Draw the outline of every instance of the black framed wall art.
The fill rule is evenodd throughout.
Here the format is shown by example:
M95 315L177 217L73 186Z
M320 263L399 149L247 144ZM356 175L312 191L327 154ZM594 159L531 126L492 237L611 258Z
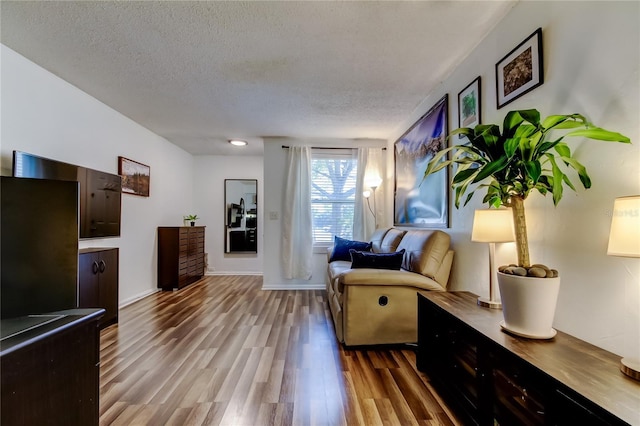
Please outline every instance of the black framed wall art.
M499 109L528 92L543 84L544 80L543 67L542 29L538 28L535 32L528 37L496 64L496 74L497 108Z
M481 123L481 77L479 76L458 93L458 127L473 128ZM466 137L462 135L458 135L460 140Z
M448 168L442 170L429 176L425 180L424 175L428 163L435 154L447 146L448 122L448 97L446 94L404 134L394 143L395 179L394 206L394 225L436 228L447 228L449 224L449 203Z
M120 156L118 158L118 173L122 179L122 192L145 197L149 197L150 189L150 167L146 165L130 159Z

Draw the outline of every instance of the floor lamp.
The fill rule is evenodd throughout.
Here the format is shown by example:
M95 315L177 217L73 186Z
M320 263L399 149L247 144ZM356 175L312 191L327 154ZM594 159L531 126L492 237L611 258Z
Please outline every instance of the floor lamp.
M471 240L474 242L484 242L489 243L489 298L479 297L477 301L478 305L489 308L496 309L501 309L501 303L497 300L495 292L496 269L495 262L495 243L511 242L515 240L514 235L512 213L511 209L488 209L484 210L475 210Z
M365 190L362 195L367 199L368 206L374 218L374 225L377 230L377 215L375 212L376 208L376 204L375 197L376 189L382 184L382 180L378 175L367 180L365 185L371 188L372 192ZM373 210L369 202L369 198L372 194L373 198Z
M612 256L633 257L640 257L640 196L631 196L625 197L615 198L607 254ZM640 380L640 360L636 358L630 358L626 357L621 359L620 370L628 376L636 380Z

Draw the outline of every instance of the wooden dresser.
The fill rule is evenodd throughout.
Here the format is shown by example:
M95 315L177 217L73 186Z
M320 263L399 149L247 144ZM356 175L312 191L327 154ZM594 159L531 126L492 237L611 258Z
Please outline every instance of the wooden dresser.
M200 279L204 274L204 249L205 227L201 226L191 227L158 227L158 289L167 290L180 289Z
M489 425L640 425L640 383L624 375L619 370L620 357L560 331L553 340L534 340L513 336L501 331L502 311L479 307L476 302L477 296L467 292L419 292L418 297L418 341L417 368L427 373L434 385L456 410L466 424Z

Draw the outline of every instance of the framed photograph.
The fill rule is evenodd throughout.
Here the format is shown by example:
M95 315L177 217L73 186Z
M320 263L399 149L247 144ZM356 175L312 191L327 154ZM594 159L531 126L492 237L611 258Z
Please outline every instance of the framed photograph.
M472 128L481 123L481 77L478 76L458 94L458 127L468 127ZM458 135L459 139L466 138L462 135Z
M542 30L539 28L496 64L496 73L497 107L499 109L526 93L543 84L543 62L542 39Z
M118 173L122 179L122 192L125 193L147 197L149 196L150 183L150 167L141 163L119 156L118 159Z
M404 134L394 143L395 175L394 208L394 225L434 228L447 228L449 224L449 196L448 167L424 179L424 175L428 163L435 154L447 146L448 122L448 98L446 94Z

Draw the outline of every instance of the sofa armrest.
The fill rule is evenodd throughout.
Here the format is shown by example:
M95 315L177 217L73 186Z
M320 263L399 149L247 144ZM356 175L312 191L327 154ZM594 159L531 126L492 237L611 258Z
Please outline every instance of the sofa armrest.
M453 260L454 256L454 251L449 249L443 260L434 277L437 282L446 289L448 289L449 283L449 278Z
M331 255L333 251L334 246L332 245L328 247L327 248L327 262L329 262L331 258Z
M424 290L441 291L447 290L441 285L432 279L416 273L404 270L392 270L361 268L348 270L339 277L338 284L338 289L341 294L344 290L344 286L406 286L413 287Z

